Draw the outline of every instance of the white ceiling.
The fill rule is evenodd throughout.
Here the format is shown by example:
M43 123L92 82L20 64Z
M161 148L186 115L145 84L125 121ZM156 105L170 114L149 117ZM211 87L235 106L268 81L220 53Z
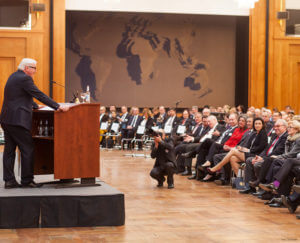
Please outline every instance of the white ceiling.
M166 13L198 14L220 15L224 15L249 16L249 8L240 8L238 4L238 0L184 0L186 1L178 0L66 0L66 10L96 11L110 11L133 12L143 12Z

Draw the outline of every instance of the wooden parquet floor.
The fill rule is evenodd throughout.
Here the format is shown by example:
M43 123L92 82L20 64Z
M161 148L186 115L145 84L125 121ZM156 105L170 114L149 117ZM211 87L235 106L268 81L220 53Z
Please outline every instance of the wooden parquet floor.
M101 179L107 183L125 193L126 221L124 226L118 227L57 228L35 229L0 230L0 242L173 242L296 242L300 242L300 220L295 219L295 215L289 213L287 209L282 208L278 209L265 206L262 201L250 195L240 195L238 191L225 186L218 186L213 183L206 183L187 180L184 176L175 175L175 189L157 188L155 181L150 178L149 174L153 164L153 159L124 157L122 151L101 151Z

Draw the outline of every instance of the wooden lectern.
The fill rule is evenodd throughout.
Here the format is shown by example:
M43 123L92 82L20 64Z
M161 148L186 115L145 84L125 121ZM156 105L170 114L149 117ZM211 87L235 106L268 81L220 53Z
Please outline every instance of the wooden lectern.
M81 183L86 185L95 184L95 178L100 176L100 161L99 138L99 126L100 104L78 104L71 106L69 111L65 112L50 110L37 110L33 112L32 131L32 135L35 147L34 175L49 174L54 174L54 178L67 181L67 179L81 178ZM40 129L41 125L43 129Z

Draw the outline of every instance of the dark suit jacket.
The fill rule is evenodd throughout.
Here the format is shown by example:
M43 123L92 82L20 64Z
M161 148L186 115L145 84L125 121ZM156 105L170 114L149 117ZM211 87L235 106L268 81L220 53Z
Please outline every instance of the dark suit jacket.
M177 128L178 123L180 122L180 118L178 118L175 114L175 118L173 119L172 126L173 130L176 126ZM165 127L165 126L168 121L170 117L167 117L164 121L163 127Z
M267 136L272 129L273 129L274 123L275 122L270 121L266 123L265 126L265 127L267 134Z
M258 134L255 132L252 134L250 138L246 147L250 149L250 152L245 154L247 157L251 156L251 157L259 154L264 150L267 145L267 134L265 129L262 129Z
M171 138L167 138L164 140L162 140L158 147L159 148L155 148L155 143L152 144L151 158L156 158L156 160L154 166L154 167L158 167L163 164L167 162L172 162L177 168L175 153L174 145L174 141L173 138L169 137Z
M120 123L121 130L122 129L126 129L128 123L129 117L130 119L130 115L131 114L127 113L123 122ZM119 115L120 119L123 115Z
M223 145L232 135L234 131L237 127L236 125L235 127L231 127L225 130L221 136L216 140L219 142ZM221 141L218 140L222 139L221 140Z
M59 108L59 104L58 104L38 89L34 83L32 78L24 73L22 70L18 70L9 77L5 86L4 93L4 100L1 113L0 122L5 124L19 126L23 127L28 130L31 130L32 124L33 97L37 99L43 103L57 110Z
M288 135L286 131L285 133L280 136L272 151L268 156L276 155L280 155L284 153L285 147L285 143ZM266 147L260 154L259 156L262 157L267 156L267 153L272 144L277 137L274 137Z
M107 122L109 119L108 115L104 114L101 119L100 121L100 125L102 122Z
M224 131L225 131L225 127L223 125L219 124L218 124L214 130L215 131L219 131L220 135L221 136ZM194 138L194 143L197 143L201 140L202 136L200 138L199 136ZM214 141L216 141L219 137L220 136L212 136L211 140L212 139ZM206 132L206 133L210 131L210 129Z
M237 144L242 147L246 147L247 145L249 140L254 132L253 130L247 130L242 137L241 141Z
M142 116L138 116L137 120L136 121L135 126L132 128L135 132L143 119L143 117ZM131 115L128 120L127 125L128 126L130 126L134 117L135 116Z
M154 119L151 117L149 117L146 123L146 124L145 128L146 126L146 131L149 131L154 125Z

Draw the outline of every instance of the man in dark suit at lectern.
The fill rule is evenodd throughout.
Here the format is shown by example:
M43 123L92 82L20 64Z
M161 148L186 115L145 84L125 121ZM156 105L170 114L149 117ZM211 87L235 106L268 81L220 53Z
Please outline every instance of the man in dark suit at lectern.
M4 99L0 119L1 125L4 131L5 141L3 159L3 177L6 189L20 187L20 184L16 181L14 173L15 152L17 145L21 153L21 183L23 187L40 187L33 180L34 147L31 134L32 118L32 108L36 109L40 107L32 100L35 98L56 110L66 111L70 108L67 106L61 106L46 95L37 88L33 81L33 76L36 72L36 61L25 57L18 66L18 70L9 77L5 86L4 93Z

